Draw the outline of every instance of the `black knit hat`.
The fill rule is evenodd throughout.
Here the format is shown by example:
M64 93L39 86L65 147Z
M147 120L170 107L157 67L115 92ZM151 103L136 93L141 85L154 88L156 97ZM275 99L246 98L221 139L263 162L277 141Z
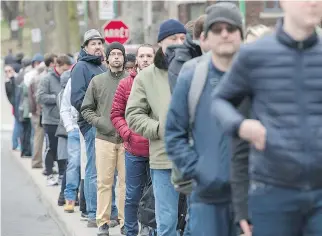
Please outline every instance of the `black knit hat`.
M114 42L112 43L107 46L106 53L106 58L108 58L111 51L115 49L117 49L121 51L124 57L124 59L126 58L125 49L123 45L121 43L117 42Z

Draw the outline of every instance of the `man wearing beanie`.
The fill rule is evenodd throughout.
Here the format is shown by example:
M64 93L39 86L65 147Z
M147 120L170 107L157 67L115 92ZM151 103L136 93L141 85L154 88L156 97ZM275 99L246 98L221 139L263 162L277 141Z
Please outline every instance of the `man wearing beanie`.
M97 30L91 29L84 33L84 41L78 57L78 61L73 68L71 72L71 105L76 108L79 113L85 94L90 82L94 76L98 75L107 71L107 67L102 64L102 56L104 39ZM88 216L88 220L87 227L97 227L96 220L97 193L96 182L95 146L95 137L96 129L90 124L85 121L80 113L78 122L80 130L83 136L85 141L87 161L86 166L84 184L84 191Z
M149 145L150 159L149 159L155 202L155 212L157 227L157 236L177 236L176 232L178 212L178 202L179 194L175 190L171 182L171 172L172 164L167 155L164 144L164 130L165 120L171 96L168 80L167 63L164 55L168 46L176 44L182 44L185 39L186 30L182 24L176 20L171 19L162 23L159 31L158 40L160 47L155 56L154 63L140 72L134 81L130 96L128 100L126 111L126 120L130 129L150 140Z
M251 234L264 236L277 235L281 236L306 235L317 236L322 235L322 141L321 130L322 80L322 43L315 28L321 23L322 13L322 1L295 1L279 0L283 13L283 18L279 20L274 33L261 38L254 42L244 45L232 63L230 71L225 76L214 94L213 109L214 113L228 135L234 137L238 136L252 145L249 157L249 176L248 207L251 218L252 228L248 227L247 235ZM239 112L235 108L243 99L251 96L251 109L252 117L248 118Z
M166 123L165 132L165 138L166 148L169 156L181 173L184 180L192 180L195 184L189 197L190 204L189 213L189 228L192 235L201 235L199 227L202 226L202 235L223 236L232 236L236 235L234 220L231 208L230 174L230 160L233 154L231 150L232 142L224 133L222 128L211 112L212 94L214 89L224 74L228 71L233 58L242 43L242 16L235 4L221 2L215 4L206 17L204 24L204 31L210 52L184 63L179 75L173 92ZM247 145L245 141L246 146L245 153L247 154Z
M96 137L95 141L96 153L97 181L97 206L96 219L98 227L98 236L109 236L109 224L111 219L112 199L112 188L114 181L115 168L118 173L118 218L120 222L121 234L125 235L124 220L125 188L125 169L124 150L121 138L115 129L110 118L110 113L115 92L120 80L129 75L124 71L125 49L123 45L117 42L113 42L107 47L106 55L109 65L108 71L94 77L91 81L85 95L81 108L81 114L87 122L96 128Z

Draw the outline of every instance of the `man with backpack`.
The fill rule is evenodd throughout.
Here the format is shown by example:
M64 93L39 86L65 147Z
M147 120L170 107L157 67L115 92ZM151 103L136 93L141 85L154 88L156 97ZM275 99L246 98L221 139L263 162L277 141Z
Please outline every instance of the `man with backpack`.
M241 45L243 36L243 28L242 17L237 6L231 3L220 2L214 5L205 20L204 29L211 51L203 56L185 63L180 72L170 105L167 118L165 134L165 140L168 155L182 174L184 179L191 179L196 183L190 198L190 212L189 227L192 235L233 236L235 232L234 220L231 209L231 201L229 167L231 156L231 140L225 136L222 129L214 119L211 112L212 92L224 73L228 70L233 57ZM202 224L202 233L198 227Z

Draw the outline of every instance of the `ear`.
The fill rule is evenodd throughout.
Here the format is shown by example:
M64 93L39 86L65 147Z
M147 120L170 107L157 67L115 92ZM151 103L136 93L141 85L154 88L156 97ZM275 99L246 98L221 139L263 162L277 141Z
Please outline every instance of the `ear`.
M205 41L205 32L203 32L205 31L201 32L200 37L200 41L203 41L201 42Z

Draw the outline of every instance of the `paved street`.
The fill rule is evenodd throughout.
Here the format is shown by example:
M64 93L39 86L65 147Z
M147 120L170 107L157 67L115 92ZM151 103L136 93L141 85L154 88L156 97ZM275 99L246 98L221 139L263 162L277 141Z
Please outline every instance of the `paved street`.
M45 207L39 199L39 190L34 185L31 178L17 161L10 149L11 145L10 140L11 134L3 131L1 139L1 200L1 213L2 217L1 224L1 235L6 236L63 236L63 234L54 220L49 216Z

